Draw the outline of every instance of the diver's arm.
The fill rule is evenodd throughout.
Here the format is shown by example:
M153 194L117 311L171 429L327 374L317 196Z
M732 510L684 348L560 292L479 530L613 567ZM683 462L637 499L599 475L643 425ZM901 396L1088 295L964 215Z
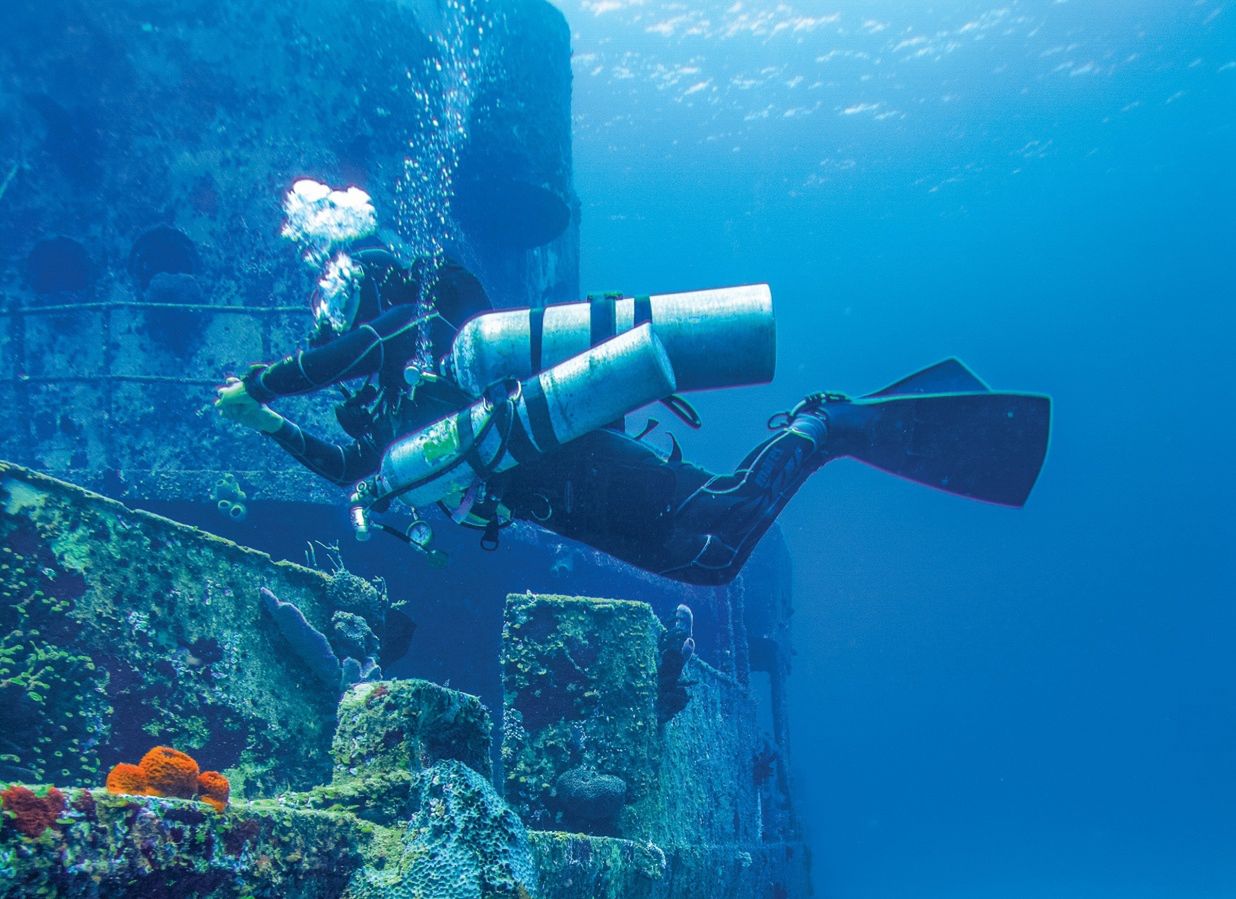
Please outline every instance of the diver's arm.
M287 453L311 471L340 486L348 486L375 471L380 463L381 452L372 441L356 442L346 447L330 443L304 431L297 425L252 398L238 379L231 378L217 390L216 405L223 417L266 434L282 447Z
M380 460L380 454L374 445L355 442L346 447L330 443L304 431L296 424L284 418L278 430L268 434L279 446L297 461L316 474L340 486L349 487L377 470Z
M376 373L388 358L411 359L417 350L419 320L416 305L404 304L393 308L353 331L323 346L294 354L268 366L253 368L243 380L247 393L259 403L265 403L277 397L305 393L342 381Z

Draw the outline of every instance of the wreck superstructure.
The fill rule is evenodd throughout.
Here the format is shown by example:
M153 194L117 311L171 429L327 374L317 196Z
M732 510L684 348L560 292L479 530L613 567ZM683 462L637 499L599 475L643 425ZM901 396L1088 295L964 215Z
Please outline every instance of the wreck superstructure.
M791 659L789 557L774 528L734 585L696 589L664 581L520 524L506 531L498 553L482 554L472 533L444 530L437 540L452 562L439 571L391 543L344 544L343 493L287 461L274 447L221 421L209 406L219 379L304 343L311 276L278 233L280 196L301 175L363 186L403 237L459 258L480 277L497 306L538 305L578 299L579 214L570 172L570 29L544 0L491 3L439 0L248 2L89 5L68 0L41 9L23 2L2 37L0 106L18 126L0 149L0 397L14 413L0 443L5 560L5 612L12 620L3 656L0 716L38 738L0 743L0 780L97 789L107 766L141 754L143 739L173 741L234 778L237 815L267 813L242 804L290 793L354 797L349 811L363 821L373 808L331 764L336 694L314 681L263 612L258 588L269 587L323 632L349 600L342 586L380 574L391 597L408 603L385 619L383 673L393 684L431 682L392 715L448 694L460 698L494 767L464 759L520 817L541 872L541 896L581 896L569 878L587 876L602 896L805 896L808 865L792 798L786 688ZM656 693L657 637L680 602L694 609L697 655L688 666L690 702L666 723L646 703ZM310 817L269 819L269 833L297 834L306 871L337 856L363 869L355 821L326 826ZM580 818L561 803L558 779L570 771L623 780L626 799L613 819ZM328 400L293 399L288 414L319 432L339 434ZM32 660L48 647L65 655L54 689L34 687ZM156 798L112 809L100 792L98 817L165 813ZM485 787L456 771L464 791L490 804ZM224 536L226 541L131 508L135 505ZM366 578L336 578L335 554ZM451 760L434 758L410 766L409 777ZM173 887L188 869L155 868ZM87 839L85 825L46 838ZM239 851L272 855L256 836ZM26 851L10 829L4 851ZM325 881L342 890L353 869ZM268 559L306 559L317 569Z

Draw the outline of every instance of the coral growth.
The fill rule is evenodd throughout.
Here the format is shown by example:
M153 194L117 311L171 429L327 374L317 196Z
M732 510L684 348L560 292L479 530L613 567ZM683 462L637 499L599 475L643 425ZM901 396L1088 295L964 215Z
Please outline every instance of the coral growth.
M296 602L313 620L330 619L324 601L327 580L319 574L294 567L271 568L267 559L182 525L129 511L98 496L5 463L0 463L0 684L0 783L102 783L115 762L136 763L153 744L175 746L227 774L249 796L317 783L330 771L326 755L337 692L310 683L273 630L261 627L255 582L260 580Z
M219 513L225 517L238 522L243 521L247 516L247 495L240 486L234 474L227 472L222 475L210 492L210 499L215 503Z
M389 855L379 863L356 871L347 894L354 899L415 899L423 896L438 899L475 899L481 897L516 899L521 896L540 896L539 877L523 823L494 790L488 778L459 761L445 760L412 775L410 787L414 812L405 826L400 827L398 843L389 844Z
M68 804L40 838L31 838L10 823L0 829L0 898L17 899L40 897L110 897L132 899L271 897L322 899L341 896L352 871L363 862L361 851L368 846L372 835L352 817L332 812L299 813L269 802L247 807L242 813L218 815L195 803L141 796L127 796L73 789L64 791Z
M107 777L105 787L108 792L120 794L139 795L148 795L150 791L146 781L144 773L140 766L128 763L119 763L112 768Z
M358 659L370 657L377 658L380 645L379 640L363 617L350 612L338 611L332 617L333 640L332 644L340 657L352 657Z
M106 788L109 793L137 795L146 795L190 799L197 798L221 812L226 806L230 795L230 786L226 777L216 771L200 772L197 762L188 754L166 746L156 746L145 754L138 765L123 763L114 766L107 778Z
M695 642L693 636L693 612L686 604L678 604L672 621L666 622L666 630L659 639L658 692L657 707L659 723L666 723L685 708L690 699L686 688L694 684L683 676L684 669L695 653Z
M79 606L86 585L81 575L58 559L48 542L29 523L7 514L0 526L0 778L27 782L89 780L99 777L96 747L106 737L111 710L105 692L106 676L83 649L80 639Z
M200 800L210 805L220 812L226 808L230 795L230 785L226 777L215 771L205 771L198 775L197 782L198 791Z
M422 680L409 679L356 685L349 689L339 704L335 737L332 744L336 784L347 778L369 778L379 774L414 770L448 759L459 760L488 777L491 770L489 748L491 724L488 712L478 699Z
M566 770L558 777L554 788L558 806L563 815L564 823L573 829L588 833L609 834L625 803L627 788L625 781L616 776L601 773L586 764Z
M380 680L382 676L380 669L372 656L366 656L360 661L350 656L339 659L326 636L309 623L300 609L294 603L282 601L265 586L260 591L263 606L276 624L279 631L291 645L295 653L313 672L323 684L341 692L354 684ZM363 625L364 621L352 615ZM366 625L364 630L372 634ZM361 583L368 583L354 578Z
M531 826L546 827L565 823L567 816L555 784L565 771L585 764L625 783L625 800L614 820L588 827L622 836L642 834L658 781L656 645L657 625L647 605L613 600L514 593L508 597L503 641L504 707L502 756L506 778L504 795ZM578 744L581 733L588 734L586 751Z
M197 793L197 780L200 769L195 760L185 753L166 746L156 746L144 755L139 764L148 788L152 795L180 798L191 798Z
M329 575L329 581L327 589L327 601L334 608L357 615L369 622L372 627L382 630L386 613L391 604L383 581L368 581L347 571L340 562Z
M40 796L24 786L14 785L0 792L6 819L16 830L25 836L32 838L38 837L49 827L54 825L58 817L65 807L64 795L54 787L49 788L44 796Z

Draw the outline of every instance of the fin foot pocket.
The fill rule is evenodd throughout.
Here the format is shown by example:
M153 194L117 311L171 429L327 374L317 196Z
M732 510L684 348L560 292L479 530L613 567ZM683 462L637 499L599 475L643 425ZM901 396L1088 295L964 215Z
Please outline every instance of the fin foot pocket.
M1049 440L1051 399L1045 395L994 392L957 359L949 359L909 376L877 392L848 402L828 403L822 408L829 427L828 456L848 456L896 475L958 495L1009 506L1024 506L1043 464Z

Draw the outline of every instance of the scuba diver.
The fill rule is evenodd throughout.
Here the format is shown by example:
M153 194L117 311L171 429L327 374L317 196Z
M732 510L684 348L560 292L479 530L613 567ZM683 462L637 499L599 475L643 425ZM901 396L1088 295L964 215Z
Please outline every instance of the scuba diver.
M424 549L429 531L415 510L437 504L456 522L483 530L482 547L496 548L499 528L518 519L584 543L654 574L693 584L717 585L732 581L779 512L811 474L834 458L849 457L954 494L1010 506L1023 506L1041 468L1049 438L1050 399L1041 395L993 392L958 360L948 359L862 398L821 391L769 419L770 434L728 474L715 474L684 460L676 439L665 454L624 430L624 416L652 402L663 402L693 427L699 420L676 392L770 381L775 355L770 293L765 285L651 297L610 295L548 307L494 311L479 281L455 262L432 268L367 237L347 244L326 269L313 303L317 327L309 349L231 379L217 391L220 414L266 434L301 464L341 487L352 488L351 513L358 537L368 537L374 512L383 513L395 498L413 506L414 524L402 538ZM278 398L334 386L345 390L336 416L352 442L342 446L308 433L269 407ZM349 392L342 384L364 378L361 388Z

